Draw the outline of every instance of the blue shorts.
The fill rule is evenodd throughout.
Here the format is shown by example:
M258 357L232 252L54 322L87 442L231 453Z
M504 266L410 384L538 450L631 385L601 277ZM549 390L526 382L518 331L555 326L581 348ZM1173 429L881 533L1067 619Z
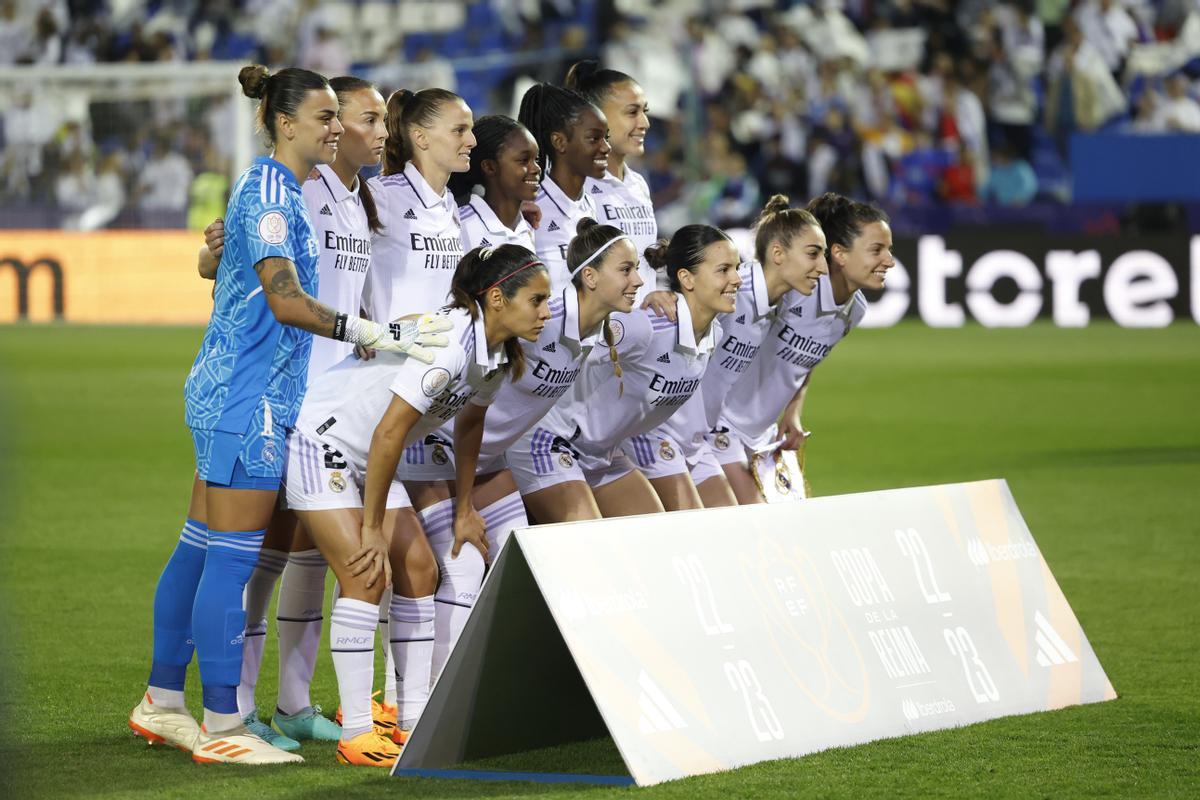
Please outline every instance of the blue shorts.
M214 486L225 488L278 490L282 484L285 432L276 426L270 435L264 435L260 429L241 435L219 431L191 429L195 448L197 471L201 479Z

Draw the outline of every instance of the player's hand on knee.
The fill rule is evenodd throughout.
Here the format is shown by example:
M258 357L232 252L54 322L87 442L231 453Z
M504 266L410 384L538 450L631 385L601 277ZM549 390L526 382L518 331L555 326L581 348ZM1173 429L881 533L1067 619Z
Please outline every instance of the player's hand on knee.
M454 542L451 553L452 558L457 558L463 544L468 542L477 548L485 563L489 560L488 544L486 536L486 527L482 517L474 507L468 504L465 508L461 508L456 514L454 522Z
M672 321L676 321L676 309L677 297L673 292L665 291L656 291L649 294L645 299L641 308L647 308L652 310L656 316L665 317Z
M383 578L385 586L391 581L391 572L388 554L388 543L380 528L363 525L361 533L361 547L347 559L345 565L353 577L363 576L364 586L369 589Z

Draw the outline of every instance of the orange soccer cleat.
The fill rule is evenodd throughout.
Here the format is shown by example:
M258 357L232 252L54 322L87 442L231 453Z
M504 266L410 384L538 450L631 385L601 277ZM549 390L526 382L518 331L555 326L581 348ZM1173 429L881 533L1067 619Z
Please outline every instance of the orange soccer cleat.
M372 730L359 735L348 741L343 740L338 743L336 754L337 761L343 765L392 768L402 749L390 739Z

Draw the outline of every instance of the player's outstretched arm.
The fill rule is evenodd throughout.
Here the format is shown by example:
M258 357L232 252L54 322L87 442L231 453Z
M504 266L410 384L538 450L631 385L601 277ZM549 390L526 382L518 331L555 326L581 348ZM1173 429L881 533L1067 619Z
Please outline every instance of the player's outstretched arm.
M404 353L426 363L432 363L433 355L428 348L446 346L449 340L441 333L453 327L448 318L437 315L426 315L414 320L403 320L385 325L338 312L305 292L301 286L293 262L281 257L267 257L254 265L270 309L280 323L300 328L317 335L380 350Z
M478 549L485 562L490 562L484 521L474 506L472 494L479 451L483 435L486 406L469 403L455 419L454 434L454 449L456 465L456 509L453 527L454 541L451 554L456 559L463 544L470 543Z

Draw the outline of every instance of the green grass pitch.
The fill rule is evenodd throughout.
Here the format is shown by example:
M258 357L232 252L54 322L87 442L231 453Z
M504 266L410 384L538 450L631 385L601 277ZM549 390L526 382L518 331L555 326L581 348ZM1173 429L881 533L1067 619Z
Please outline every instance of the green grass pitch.
M127 733L125 719L145 683L150 657L150 600L158 572L178 537L191 475L191 445L182 421L182 384L199 340L200 330L0 326L0 757L0 797L286 797L315 798L615 795L635 791L647 797L955 797L1200 796L1200 685L1197 680L1200 562L1200 328L1189 324L1140 332L1098 323L1087 329L937 330L907 324L893 329L856 331L815 374L805 420L814 433L808 452L809 476L818 495L1004 476L1120 697L1117 701L836 750L640 790L404 779L334 765L332 746L305 745L303 767L259 770L197 766L176 750L146 747ZM489 761L496 768L614 773L622 768L611 742L593 742ZM331 711L338 701L328 654L322 651L313 697ZM276 664L271 636L258 692L263 703L275 696Z

